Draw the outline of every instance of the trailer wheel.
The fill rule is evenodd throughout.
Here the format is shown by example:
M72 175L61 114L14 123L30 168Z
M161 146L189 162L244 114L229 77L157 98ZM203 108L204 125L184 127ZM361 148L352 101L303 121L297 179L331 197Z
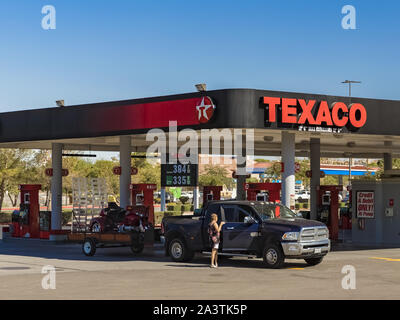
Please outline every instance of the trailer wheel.
M92 256L95 254L96 250L96 244L94 240L90 238L86 238L83 243L82 248L83 253L87 256Z
M184 241L179 238L174 238L169 244L169 254L174 262L184 262L192 260L194 256L194 252L189 250L185 244Z
M137 254L143 253L142 252L144 249L144 244L138 244L136 245L132 245L131 248L132 253L136 255Z

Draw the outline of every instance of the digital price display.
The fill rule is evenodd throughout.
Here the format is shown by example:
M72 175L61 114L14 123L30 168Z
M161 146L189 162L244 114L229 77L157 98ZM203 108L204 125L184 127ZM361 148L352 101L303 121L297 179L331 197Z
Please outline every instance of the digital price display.
M197 186L198 180L198 164L183 164L179 163L173 164L161 164L161 183L162 187L193 187Z

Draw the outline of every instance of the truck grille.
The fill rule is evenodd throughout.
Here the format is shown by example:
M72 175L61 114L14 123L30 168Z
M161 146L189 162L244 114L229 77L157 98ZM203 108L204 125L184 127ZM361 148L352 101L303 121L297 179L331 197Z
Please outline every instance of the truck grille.
M317 227L315 228L306 228L302 229L300 236L300 241L317 241L324 240L328 239L329 235L328 229L325 227Z

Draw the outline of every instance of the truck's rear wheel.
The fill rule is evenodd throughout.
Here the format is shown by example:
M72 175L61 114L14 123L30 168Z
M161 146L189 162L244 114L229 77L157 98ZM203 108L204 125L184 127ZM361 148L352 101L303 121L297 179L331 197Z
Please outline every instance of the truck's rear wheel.
M194 256L194 252L190 251L186 246L183 240L179 239L180 238L175 238L170 242L169 247L169 254L174 262L181 262L190 261L193 257Z
M277 269L282 267L284 263L285 258L282 250L279 245L271 243L267 243L264 248L263 253L263 257L264 265L268 268L272 268Z
M318 257L320 258L313 258L303 259L307 262L306 263L312 266L318 265L319 264L323 261L323 257Z

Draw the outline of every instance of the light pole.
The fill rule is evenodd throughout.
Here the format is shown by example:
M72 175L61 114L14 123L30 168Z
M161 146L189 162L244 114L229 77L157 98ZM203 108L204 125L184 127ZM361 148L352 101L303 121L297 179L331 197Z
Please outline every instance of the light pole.
M362 81L346 80L341 83L346 84L350 85L349 86L349 97L351 101L351 87L352 83L360 84L361 82ZM350 153L349 162L349 185L351 185L351 169L353 160L352 159L351 155Z
M354 83L361 83L361 81L347 80L346 80L341 83L346 84L350 85L349 86L349 97L351 97L351 84Z

